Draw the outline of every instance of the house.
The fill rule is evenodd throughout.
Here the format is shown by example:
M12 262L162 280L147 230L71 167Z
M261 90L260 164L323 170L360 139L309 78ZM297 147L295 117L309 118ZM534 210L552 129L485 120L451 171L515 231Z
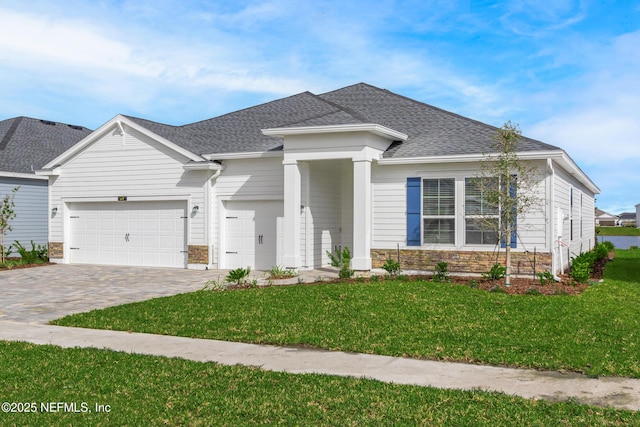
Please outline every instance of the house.
M636 225L636 213L635 211L633 212L625 212L618 215L619 219L619 222L621 226L631 226L635 227Z
M595 208L595 226L617 226L618 217L602 210Z
M49 243L51 257L55 262L227 269L250 266L255 269L268 269L275 265L306 270L328 265L327 251L346 246L352 251L352 269L365 271L381 266L387 258L400 255L403 270L432 270L436 262L447 261L452 272L485 272L497 260L497 244L464 205L483 202L470 188L497 128L367 84L362 83L321 94L306 92L192 124L174 126L119 114L37 172L49 178L51 209ZM536 192L542 201L537 210L517 220L518 236L513 242L513 264L518 272L549 270L558 270L567 264L567 250L577 254L594 246L594 196L600 190L561 148L523 137L519 156L537 169Z
M42 167L51 160L91 133L91 131L83 127L24 117L17 117L0 121L0 198L10 193L16 187L20 187L14 198L15 206L14 211L16 215L10 224L12 229L5 237L5 247L17 240L27 247L32 240L37 244L46 245L48 241L48 177L36 175L34 171Z
M640 227L640 224L638 224L637 219L638 218L640 217L640 204L636 204L638 205L635 205L636 211L636 227Z

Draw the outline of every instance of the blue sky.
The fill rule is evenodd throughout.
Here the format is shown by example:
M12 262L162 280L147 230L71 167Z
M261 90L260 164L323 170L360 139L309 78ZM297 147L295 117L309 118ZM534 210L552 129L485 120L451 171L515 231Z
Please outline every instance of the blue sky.
M0 1L0 120L21 115L96 128L120 112L175 125L201 120L307 90L320 93L363 81L456 113L498 126L509 120L519 124L525 135L562 147L603 191L597 198L597 206L612 213L632 210L640 200L640 1L454 1L266 0L262 1L148 0Z

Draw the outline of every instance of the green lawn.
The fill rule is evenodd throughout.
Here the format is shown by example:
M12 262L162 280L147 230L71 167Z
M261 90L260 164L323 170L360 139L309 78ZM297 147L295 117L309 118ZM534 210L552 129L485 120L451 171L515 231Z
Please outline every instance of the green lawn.
M304 345L327 349L423 358L584 372L590 375L610 375L640 378L639 342L640 324L640 250L617 251L616 259L607 266L604 283L591 286L582 296L513 296L476 290L458 285L394 281L366 284L330 284L276 287L218 292L202 291L74 315L58 320L54 324L283 345Z
M527 400L495 393L443 390L321 375L295 375L264 371L254 368L221 365L89 349L62 349L57 347L0 341L0 382L2 401L37 409L35 413L14 413L0 412L0 425L54 426L59 425L113 426L172 425L206 426L217 425L353 425L550 426L640 426L640 414L575 404ZM42 412L42 403L59 412ZM96 405L101 405L103 412L96 412ZM86 412L67 412L73 409Z
M632 227L596 227L596 231L597 235L602 236L640 236L640 228Z

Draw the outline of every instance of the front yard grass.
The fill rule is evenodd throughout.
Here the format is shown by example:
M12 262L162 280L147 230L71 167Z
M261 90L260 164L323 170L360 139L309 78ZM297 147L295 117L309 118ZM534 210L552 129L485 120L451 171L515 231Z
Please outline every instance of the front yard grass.
M295 375L265 371L255 368L196 362L91 349L63 349L52 346L0 341L0 382L2 401L21 405L22 413L0 412L0 425L54 426L59 425L179 425L200 426L223 425L358 425L545 426L623 426L640 425L639 413L574 404L528 400L497 393L444 390L322 375ZM57 412L42 412L43 404ZM24 412L25 406L32 410L34 404L36 412ZM99 404L102 412L96 411Z
M620 250L605 271L605 282L591 286L584 294L574 296L562 295L555 296L509 295L482 291L459 285L422 282L386 281L381 283L329 284L274 287L217 292L201 291L73 315L51 322L59 325L120 330L290 346L308 346L326 349L464 362L583 372L592 376L610 375L640 378L640 349L638 338L640 331L640 250Z
M602 227L596 227L596 231L598 235L603 236L640 236L640 228L632 227L617 227L609 226L605 227L601 226Z

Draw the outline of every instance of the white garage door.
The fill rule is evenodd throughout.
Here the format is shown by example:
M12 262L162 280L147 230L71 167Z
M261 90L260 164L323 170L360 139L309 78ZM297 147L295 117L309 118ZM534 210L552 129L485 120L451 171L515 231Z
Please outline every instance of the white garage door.
M229 269L250 267L259 270L268 270L277 265L278 259L278 217L283 217L283 201L230 201L225 203L225 259L224 266Z
M76 263L186 268L186 202L182 201L153 202L75 203L70 205L70 225L71 229L70 252L70 263Z

